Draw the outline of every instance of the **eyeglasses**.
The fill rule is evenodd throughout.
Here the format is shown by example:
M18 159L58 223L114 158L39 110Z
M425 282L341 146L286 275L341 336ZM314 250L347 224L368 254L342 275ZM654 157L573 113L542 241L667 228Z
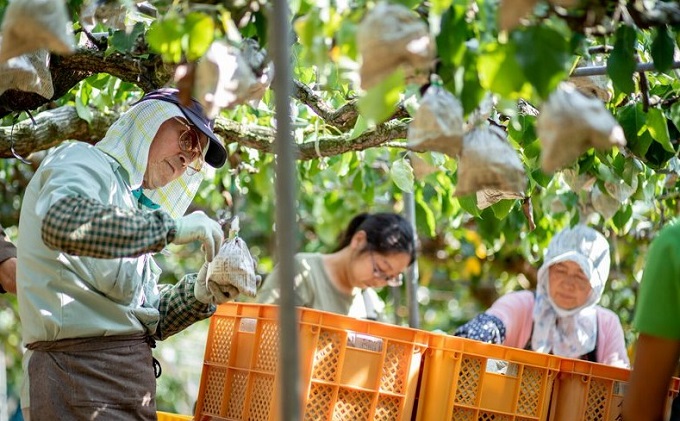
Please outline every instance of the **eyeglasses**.
M385 281L388 286L393 287L400 287L403 283L403 275L400 273L394 276L390 276L380 269L377 265L374 256L374 254L371 250L370 254L372 263L373 271L373 276L382 280Z
M183 152L189 153L192 165L186 165L188 175L193 175L201 171L203 164L203 150L201 144L200 137L196 129L175 116L174 119L182 125L185 129L180 135L178 139L179 148Z

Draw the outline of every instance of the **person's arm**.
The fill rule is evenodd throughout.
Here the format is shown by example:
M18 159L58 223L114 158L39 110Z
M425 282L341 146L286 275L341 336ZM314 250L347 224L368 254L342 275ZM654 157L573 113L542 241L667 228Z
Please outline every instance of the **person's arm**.
M636 310L633 325L639 333L632 374L623 401L623 420L628 421L653 421L662 420L670 379L674 372L680 353L680 249L677 242L680 235L680 224L665 227L653 241L647 254L645 266L636 303Z
M169 242L168 233L176 227L175 221L166 213L161 210L151 212L125 209L111 205L105 205L92 198L77 196L67 196L52 204L45 216L42 225L42 239L48 247L74 255L104 258L136 257L145 254L161 251Z
M159 311L160 315L160 321L156 331L153 335L154 339L161 340L167 339L168 337L180 332L198 321L208 318L216 311L216 306L211 304L205 304L197 300L195 294L194 285L196 281L197 274L188 274L181 279L176 285L166 284L159 285L160 295Z
M664 416L665 403L672 375L680 355L680 340L666 339L645 334L640 334L636 348L634 365L623 402L623 409L622 413L624 421L662 421Z
M13 243L6 239L3 229L0 226L0 293L4 293L8 292L12 293L16 293L16 248Z
M0 294L9 292L15 294L16 292L16 257L12 257L0 262Z
M629 368L630 364L626 347L623 329L620 321L617 315L610 310L598 307L598 328L599 330L597 346L597 361L603 364L627 368Z
M527 342L530 338L533 321L534 295L533 291L517 291L506 294L495 301L486 313L500 319L503 323L505 327L505 339L502 345L518 348L524 348Z

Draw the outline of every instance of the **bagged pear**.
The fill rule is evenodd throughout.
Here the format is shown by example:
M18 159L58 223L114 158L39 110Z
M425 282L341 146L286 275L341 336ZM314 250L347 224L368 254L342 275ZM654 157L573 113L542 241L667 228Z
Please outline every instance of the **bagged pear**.
M221 285L230 284L237 288L241 294L253 297L256 295L257 288L261 278L255 271L256 266L255 261L249 251L246 242L238 236L238 217L232 222L230 238L223 243L213 261L209 263L207 273L207 279L208 283L211 281Z
M440 152L456 158L461 149L464 130L463 108L459 100L443 87L433 84L428 88L412 121L409 126L408 133L408 145L414 149Z
M581 93L572 85L564 83L554 92L550 96L544 105L537 120L537 133L542 146L541 159L541 165L544 172L550 173L570 165L581 155L591 148L606 149L616 146L624 146L626 142L623 130L616 120L599 99L589 98Z
M401 5L381 2L368 12L358 27L357 36L357 46L362 59L360 68L361 88L367 90L376 85L396 70L401 65L405 70L407 81L418 84L425 84L429 79L429 74L434 62L434 43L430 36L428 25L411 10Z
M524 167L517 153L507 141L505 132L501 128L483 125L473 129L464 136L462 150L458 165L458 181L455 193L456 197L487 190L502 192L510 198L523 197L527 182ZM498 197L498 193L494 194Z
M2 34L2 41L0 49L0 63L12 58L41 49L64 55L72 53L75 48L75 39L64 0L12 0L6 8L1 28Z
M51 99L54 93L51 75L49 68L49 54L47 50L41 49L34 52L11 58L0 65L0 95L4 93L6 90L13 89L26 92L32 92L42 96L47 99Z

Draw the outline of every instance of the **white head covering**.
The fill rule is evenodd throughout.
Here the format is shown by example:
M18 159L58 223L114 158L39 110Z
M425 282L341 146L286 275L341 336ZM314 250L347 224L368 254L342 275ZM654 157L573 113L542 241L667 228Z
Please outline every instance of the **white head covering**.
M609 244L603 235L595 230L584 225L578 225L572 228L568 228L555 235L549 245L543 263L538 272L538 285L533 313L534 327L532 338L532 350L566 357L577 358L595 349L597 334L596 306L601 298L610 268ZM592 289L585 303L580 307L568 310L559 307L551 300L549 292L549 266L564 261L572 261L577 263L590 282Z
M147 164L150 146L158 130L163 122L174 117L185 118L177 106L168 102L156 100L148 100L136 104L126 112L110 127L105 136L95 147L101 150L114 158L128 174L131 190L135 190L141 187ZM204 177L203 171L190 176L186 173L164 186L153 190L143 189L144 195L157 204L175 219L183 215L193 199Z

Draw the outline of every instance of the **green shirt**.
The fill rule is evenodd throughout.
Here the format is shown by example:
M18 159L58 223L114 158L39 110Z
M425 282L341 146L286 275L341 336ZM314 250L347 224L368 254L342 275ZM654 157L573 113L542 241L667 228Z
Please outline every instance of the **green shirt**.
M298 253L295 257L295 305L304 307L347 315L358 318L372 318L382 319L381 315L384 308L384 304L373 289L366 289L364 293L356 287L350 295L337 290L323 264L323 253ZM266 279L257 294L256 300L260 303L273 304L278 303L280 298L278 269L278 265ZM372 312L367 309L367 301L369 307L373 306L375 310L373 317L368 316Z
M634 327L641 333L669 339L680 340L680 224L673 224L663 228L650 246L637 300L634 322Z

